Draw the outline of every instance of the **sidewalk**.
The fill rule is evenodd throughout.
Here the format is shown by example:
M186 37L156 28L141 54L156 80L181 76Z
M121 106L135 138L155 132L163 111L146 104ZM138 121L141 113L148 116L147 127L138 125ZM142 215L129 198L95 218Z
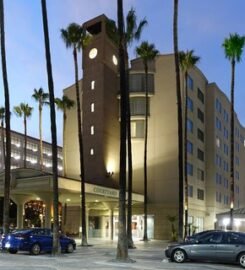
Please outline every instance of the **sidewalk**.
M168 262L164 255L164 248L169 244L165 241L161 241L153 240L146 243L142 241L135 241L136 249L129 249L129 257L136 262L128 263L115 262L116 254L117 241L108 241L97 239L89 239L89 243L93 246L85 247L81 247L79 238L77 241L77 250L71 254L63 254L57 257L53 257L48 254L44 254L37 256L32 256L28 253L20 252L14 255L6 253L0 253L0 269L7 270L72 270L84 270L88 269L97 270L116 270L120 269L129 270L134 270L138 269L143 270L152 270L159 269L168 270L172 269L191 270L228 270L241 269L239 266L233 265L213 264L205 263L189 263L179 264Z

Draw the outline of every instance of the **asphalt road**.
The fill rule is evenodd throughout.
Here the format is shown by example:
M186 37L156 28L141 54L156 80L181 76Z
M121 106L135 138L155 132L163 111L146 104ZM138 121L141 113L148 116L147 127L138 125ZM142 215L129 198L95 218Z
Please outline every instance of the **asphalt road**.
M155 269L169 270L173 269L190 270L229 270L242 269L239 265L235 265L203 263L198 263L190 262L181 264L177 264L172 262L168 262L164 255L164 247L168 244L163 241L150 241L147 243L140 241L134 242L137 248L129 251L130 262L127 263L115 262L116 254L116 242L96 240L90 240L90 244L94 246L85 247L81 247L78 242L77 250L71 254L63 254L54 258L49 254L42 254L38 256L33 256L25 252L19 252L16 254L0 253L0 269L3 270L76 270L87 270L85 269L102 270L117 270L121 269L130 270L136 269L145 270Z

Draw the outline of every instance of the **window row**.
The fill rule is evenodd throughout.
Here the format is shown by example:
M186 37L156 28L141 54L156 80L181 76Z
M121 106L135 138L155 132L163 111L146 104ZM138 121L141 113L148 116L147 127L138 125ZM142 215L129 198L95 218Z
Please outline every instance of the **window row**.
M202 169L198 168L197 169L197 179L201 181L204 181L204 171ZM187 172L188 175L193 176L193 164L192 164L188 162L187 162L186 166Z

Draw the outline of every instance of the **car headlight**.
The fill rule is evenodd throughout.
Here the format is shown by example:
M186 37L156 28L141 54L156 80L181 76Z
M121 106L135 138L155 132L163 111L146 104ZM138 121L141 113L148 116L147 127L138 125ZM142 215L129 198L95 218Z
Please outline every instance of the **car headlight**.
M5 248L10 248L10 246L11 246L9 242L8 241L5 245Z

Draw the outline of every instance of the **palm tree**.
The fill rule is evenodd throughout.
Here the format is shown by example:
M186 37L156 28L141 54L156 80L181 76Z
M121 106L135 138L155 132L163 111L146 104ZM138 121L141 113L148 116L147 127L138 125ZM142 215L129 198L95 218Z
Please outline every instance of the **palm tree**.
M183 95L185 104L184 107L184 159L184 187L185 197L184 195L185 201L184 208L185 212L184 217L184 225L185 223L184 232L184 237L188 236L187 235L188 217L188 184L187 163L187 113L188 115L187 108L187 99L188 95L187 88L188 73L189 69L193 68L199 61L200 57L194 55L194 50L188 51L188 50L185 52L180 52L179 55L180 66L182 71L184 75L184 80L185 88L184 93Z
M128 248L135 248L132 237L132 225L131 227L132 221L132 181L133 177L132 158L131 134L131 121L130 102L129 79L129 66L128 47L132 44L134 40L138 41L140 39L142 31L144 27L147 23L146 19L141 20L137 26L137 19L134 8L131 8L127 15L126 20L126 29L124 33L125 38L124 39L124 48L126 56L126 80L127 86L126 84L127 94L127 134L128 156L128 203L127 224L127 228Z
M66 152L64 148L65 148L66 144L65 143L66 125L67 115L67 110L69 110L74 106L75 102L67 97L68 96L63 95L62 99L58 98L55 99L55 102L57 106L57 108L63 112L63 163L64 177L66 177L66 159L65 152Z
M58 163L57 158L57 142L56 119L55 105L54 90L54 86L53 81L52 68L50 50L49 34L48 25L47 11L46 4L46 0L41 0L42 12L44 39L45 46L46 62L48 82L49 93L50 109L51 132L52 140L52 161L53 167L52 165L53 179L53 211L54 209L53 218L53 242L52 255L56 255L60 253L59 237L59 216L58 209L59 205L58 182L58 171L57 167Z
M34 107L30 107L27 103L20 103L20 105L14 107L14 111L18 117L23 117L24 131L24 168L26 168L26 164L27 150L27 119L31 116L33 108Z
M67 48L72 48L73 50L74 65L75 71L76 98L77 111L78 131L79 150L80 156L80 165L81 187L81 208L82 214L81 212L82 233L81 246L88 246L87 239L86 214L85 188L85 176L84 159L83 146L82 125L81 116L80 95L78 77L78 71L77 52L86 47L90 43L91 38L84 30L81 26L75 23L72 23L68 25L67 29L61 29L61 36Z
M2 75L3 79L4 90L5 104L5 124L6 130L5 128L6 136L6 148L5 167L5 171L4 194L4 203L3 224L4 234L8 233L9 229L9 212L10 198L10 194L11 162L11 150L10 117L10 109L9 90L8 83L7 68L6 61L5 40L5 36L4 13L4 1L0 0L0 18L1 50Z
M178 226L178 237L180 241L183 237L183 206L184 202L183 200L184 196L183 191L183 134L182 127L183 123L182 118L182 103L181 98L180 75L179 58L178 41L178 0L174 0L174 4L173 25L173 36L174 54L175 64L176 86L176 90L177 106L178 128L178 162L179 184L179 193Z
M225 39L222 45L224 49L225 53L225 57L230 61L231 65L231 89L230 91L231 95L230 116L231 114L230 129L230 180L231 178L230 187L230 223L231 231L233 228L233 211L235 198L234 185L234 101L235 79L235 64L240 62L243 51L243 49L245 42L245 37L241 36L236 33L234 34L230 34L229 38L225 38Z
M2 163L4 166L5 162L5 149L4 134L5 133L4 130L5 113L5 109L4 107L0 107L0 113L1 129L1 140L2 146L1 144L2 152Z
M147 188L147 155L148 133L148 125L149 105L149 101L148 70L148 64L149 62L154 60L158 53L159 53L154 44L150 44L146 41L143 41L140 46L136 48L136 51L137 55L141 57L143 61L145 74L145 125L144 146L144 232L143 241L148 241L147 230L147 216L148 212L147 205L148 200L147 195L148 197Z
M117 0L117 8L118 30L118 37L119 41L118 46L119 64L120 82L120 114L121 118L120 125L120 164L119 187L119 205L118 228L118 237L117 252L116 259L122 261L128 261L128 244L126 230L126 132L127 124L126 126L127 118L127 91L126 87L127 85L126 81L125 60L125 51L124 28L123 5L123 0Z
M44 104L48 104L49 94L44 92L42 88L37 89L39 90L35 89L34 90L34 94L31 96L37 101L39 105L39 130L40 148L40 165L42 171L43 169L43 150L42 133L42 112L43 106Z

